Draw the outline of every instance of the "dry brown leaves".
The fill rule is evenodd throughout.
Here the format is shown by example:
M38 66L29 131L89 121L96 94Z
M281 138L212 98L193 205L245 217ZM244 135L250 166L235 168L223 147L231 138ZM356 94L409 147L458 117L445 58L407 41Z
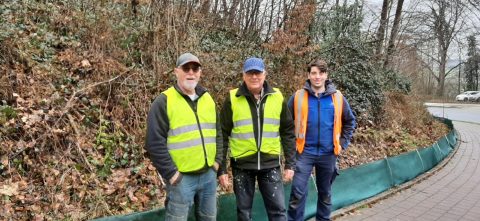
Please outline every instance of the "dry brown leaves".
M60 52L57 57L57 65L67 69L68 73L64 74L53 68L51 74L45 74L42 69L33 68L31 73L26 74L23 66L14 71L18 84L12 93L12 100L8 102L16 111L17 117L6 122L2 127L9 128L8 134L2 134L0 154L0 191L0 220L59 220L63 219L84 220L102 216L151 209L163 204L163 195L158 175L146 158L140 156L141 161L136 165L128 165L124 168L112 168L112 174L105 178L99 178L96 171L88 171L78 152L77 145L86 153L88 160L100 162L96 168L101 167L105 157L104 150L95 148L95 135L99 125L85 125L86 113L95 105L125 133L136 130L127 128L132 124L121 123L131 111L116 107L114 115L104 107L109 104L104 99L96 99L95 90L86 91L83 96L92 97L87 104L74 97L70 108L65 109L65 103L73 96L71 92L79 89L68 83L61 82L61 77L66 76L77 80L85 78L85 85L108 79L112 76L127 71L126 67L114 59L100 54L76 53L73 49ZM64 113L70 114L81 135L76 137L72 126ZM139 135L137 139L128 140L133 144L142 143L142 139ZM115 153L116 157L124 155L118 148ZM144 110L138 110L137 115L142 116L146 114ZM91 118L98 120L99 114L92 114ZM143 130L137 125L138 132L133 133L143 134ZM139 117L135 120L144 122L144 117ZM60 83L60 87L52 86L56 83ZM144 155L141 148L138 154Z
M340 157L340 168L346 168L359 165L410 151L420 147L425 147L430 145L438 140L448 132L448 128L443 123L439 122L432 117L422 105L422 103L415 101L416 97L407 96L402 94L392 93L387 95L387 101L385 107L385 113L384 120L381 125L375 126L359 125L351 145Z
M113 126L125 134L136 137L129 141L132 146L143 142L144 131L143 124L147 108L137 108L142 105L149 106L144 97L153 97L145 91L140 90L123 107L111 99L107 102L92 90L82 95L89 98L87 104L75 98L69 111L80 136L75 135L74 130L62 111L71 94L65 94L61 88L50 94L27 92L30 87L42 87L43 81L53 81L55 75L41 75L46 78L20 86L14 96L15 100L13 104L18 115L15 119L10 120L3 126L20 128L17 132L10 134L3 142L0 151L0 163L4 169L0 173L0 219L29 220L58 220L62 219L83 220L104 216L147 210L162 206L164 198L163 188L155 169L143 155L137 164L111 168L111 174L104 178L99 177L98 173L104 164L105 148L96 147L95 141L98 128L98 121L85 125L86 118L98 119L100 115L88 115L92 105L98 106L100 114L111 121ZM340 167L344 168L362 164L407 151L417 147L420 143L427 145L435 141L446 132L444 126L423 114L415 115L417 106L412 107L408 106L410 102L396 102L387 113L389 127L384 126L375 128L371 125L360 125L350 148L341 156ZM92 79L85 77L86 85L93 83L94 79L105 78L109 75L101 72L116 65L107 58L104 63L100 62L101 55L82 55L66 50L58 56L59 64L68 67L69 75L74 76L80 69L89 74ZM85 153L86 157L94 166L94 171L89 171L77 149L76 144ZM118 103L124 95L128 95L128 87L117 87ZM113 153L113 157L120 158L132 150L126 149L116 149ZM142 82L142 75L132 76L134 82ZM27 75L18 72L19 80L29 79ZM405 143L405 140L413 140L417 143ZM143 150L139 149L136 154L143 154ZM421 123L411 122L421 119ZM64 87L73 89L70 84ZM113 72L124 70L120 68Z

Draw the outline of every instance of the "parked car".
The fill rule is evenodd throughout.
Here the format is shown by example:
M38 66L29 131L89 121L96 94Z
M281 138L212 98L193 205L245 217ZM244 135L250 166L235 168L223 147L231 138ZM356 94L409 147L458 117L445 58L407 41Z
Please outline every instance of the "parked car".
M479 92L477 91L466 91L456 96L455 100L458 101L467 101L469 100L469 96L474 92Z
M480 102L480 91L475 91L471 93L468 96L468 101Z

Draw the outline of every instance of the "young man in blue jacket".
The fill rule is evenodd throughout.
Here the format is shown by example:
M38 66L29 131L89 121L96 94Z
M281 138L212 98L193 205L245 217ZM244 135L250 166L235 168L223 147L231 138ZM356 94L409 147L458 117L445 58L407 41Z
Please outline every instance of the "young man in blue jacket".
M346 99L343 96L328 79L328 71L326 61L317 59L311 62L308 66L308 79L305 84L304 88L299 90L289 99L288 106L294 118L297 151L296 158L296 167L294 175L288 210L288 220L304 220L304 214L306 198L308 193L308 181L313 168L315 168L316 182L318 193L316 220L330 220L331 206L331 186L337 174L337 168L336 164L337 158L341 151L347 148L353 135L355 128L355 118Z

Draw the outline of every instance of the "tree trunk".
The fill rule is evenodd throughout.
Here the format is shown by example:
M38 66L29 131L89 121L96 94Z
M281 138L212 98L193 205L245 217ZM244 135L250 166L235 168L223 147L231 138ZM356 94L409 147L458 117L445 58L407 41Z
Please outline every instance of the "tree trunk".
M447 51L442 49L441 50L440 55L441 57L439 67L439 75L436 95L441 98L444 94L444 87L446 75L445 76L446 69Z
M253 13L254 17L253 18L253 22L251 22L250 26L254 28L249 28L252 30L254 30L257 26L259 24L258 21L258 16L260 13L260 0L255 0L254 3ZM260 23L260 26L264 25ZM263 15L262 17L264 17Z
M233 0L232 4L229 10L228 17L228 23L231 27L232 26L235 20L236 14L236 9L239 3L239 0Z
M378 30L376 36L377 45L376 48L376 54L379 58L383 44L385 36L385 30L387 22L387 18L388 6L389 5L388 0L383 0L380 22Z
M269 17L267 30L266 35L264 43L265 41L265 43L269 41L271 34L273 18L275 4L275 0L271 0L271 8Z
M137 17L137 7L139 3L139 0L131 0L131 7L134 19L135 18Z
M201 1L200 12L203 14L207 15L209 13L211 4L210 0L203 0Z
M385 60L384 64L384 68L388 66L390 62L391 56L393 54L395 47L395 41L397 37L399 30L400 23L401 19L401 14L404 0L398 0L395 16L389 41L387 51Z
M217 9L218 11L217 7L218 7L219 0L215 0L214 5L212 11L212 12L215 16L217 13Z

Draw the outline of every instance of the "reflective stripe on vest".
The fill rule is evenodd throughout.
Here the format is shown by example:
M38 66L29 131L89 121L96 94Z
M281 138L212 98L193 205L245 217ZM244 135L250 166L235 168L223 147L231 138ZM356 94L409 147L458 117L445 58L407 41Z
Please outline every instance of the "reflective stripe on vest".
M280 118L283 101L283 96L279 90L275 88L275 92L267 95L262 99L267 99L264 105L263 117L262 134L259 139L260 144L259 148L255 139L254 128L253 124L258 124L258 122L253 122L252 114L247 99L243 96L236 97L237 89L231 90L230 94L232 113L233 126L229 142L232 158L239 158L252 155L258 152L258 150L263 153L278 155L280 154L281 145L279 136Z
M198 121L195 113L182 95L173 87L172 87L163 92L167 97L167 114L170 128L168 132L167 143L167 147L172 159L180 172L190 172L202 169L205 165L206 160L208 166L212 166L214 162L216 154L216 115L215 104L209 93L204 94L197 100L197 109Z
M307 124L308 112L308 92L302 88L295 93L294 102L294 109L296 144L297 151L301 154L303 151L305 144L305 140ZM340 144L340 140L342 125L343 103L343 94L338 90L331 95L334 106L334 121L333 136L334 154L339 155L342 149Z

